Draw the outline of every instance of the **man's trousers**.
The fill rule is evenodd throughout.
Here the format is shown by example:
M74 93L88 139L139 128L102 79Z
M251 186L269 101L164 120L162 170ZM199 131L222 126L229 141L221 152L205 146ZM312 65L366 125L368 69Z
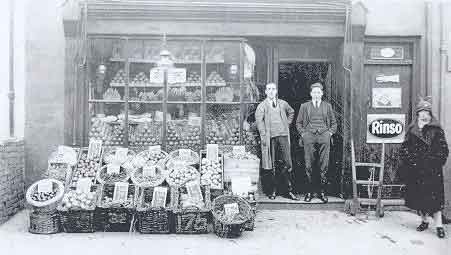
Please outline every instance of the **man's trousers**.
M324 193L326 188L327 182L327 174L329 162L330 144L331 134L328 132L323 132L322 134L307 132L302 137L304 145L305 165L305 169L308 183L309 187L307 187L309 192L313 192L314 187L312 177L313 168L313 164L315 161L315 156L318 155L319 157L320 184L320 191Z
M290 175L292 168L292 164L290 146L288 140L288 136L277 136L270 139L271 143L270 145L273 163L273 169L271 181L270 186L271 184L271 192L275 192L277 187L286 187L288 192L293 192L293 187ZM284 183L277 183L277 172L280 172L280 180Z

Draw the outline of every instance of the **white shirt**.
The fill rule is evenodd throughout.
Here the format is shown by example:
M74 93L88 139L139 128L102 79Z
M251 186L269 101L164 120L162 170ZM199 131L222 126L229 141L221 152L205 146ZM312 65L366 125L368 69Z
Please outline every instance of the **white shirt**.
M312 100L314 107L319 107L321 103L321 100Z

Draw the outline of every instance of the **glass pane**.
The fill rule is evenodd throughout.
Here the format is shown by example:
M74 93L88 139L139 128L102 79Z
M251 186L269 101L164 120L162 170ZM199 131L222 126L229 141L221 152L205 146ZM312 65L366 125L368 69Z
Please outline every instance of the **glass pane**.
M201 149L201 125L200 108L200 104L174 104L168 103L167 140L167 151L170 151L182 148L188 148L193 150L197 152Z
M240 42L207 42L205 47L206 63L206 89L207 93L206 98L208 102L239 102L240 100L240 55Z
M263 100L264 96L264 85L258 83L257 79L256 64L256 54L253 48L247 43L242 43L243 69L243 101L251 103L256 102Z
M207 106L206 123L206 144L232 145L237 145L241 144L240 127L240 105L235 105L211 104Z
M117 146L124 145L125 141L124 128L125 110L124 103L108 103L99 102L95 103L89 103L89 110L91 118L89 133L89 138L94 138L102 140L105 146Z
M120 39L100 39L96 38L90 40L89 49L88 69L89 89L89 99L96 101L119 101L124 100L124 89L126 81L125 62L123 48L125 44L125 41Z

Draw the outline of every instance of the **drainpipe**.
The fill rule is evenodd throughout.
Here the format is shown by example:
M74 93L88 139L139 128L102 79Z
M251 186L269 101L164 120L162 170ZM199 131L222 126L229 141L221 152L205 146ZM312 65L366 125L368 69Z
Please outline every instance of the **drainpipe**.
M439 89L440 95L438 105L440 106L439 111L439 118L442 123L446 123L445 116L445 101L446 103L445 96L446 96L445 91L445 82L446 84L445 76L447 69L446 63L447 53L447 34L445 20L446 15L445 10L446 6L442 0L440 3L440 40L440 85Z
M9 91L8 95L9 101L9 133L10 137L14 137L14 124L15 126L14 113L15 94L14 83L14 0L10 0L10 11L9 34L10 38L9 39Z

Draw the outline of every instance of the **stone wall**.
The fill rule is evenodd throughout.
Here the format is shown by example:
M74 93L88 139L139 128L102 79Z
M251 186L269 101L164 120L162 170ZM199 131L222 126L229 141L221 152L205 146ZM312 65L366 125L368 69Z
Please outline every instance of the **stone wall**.
M24 142L19 140L10 140L6 141L0 141L0 224L4 222L24 207L24 163L25 165L24 156L25 155L24 148Z

